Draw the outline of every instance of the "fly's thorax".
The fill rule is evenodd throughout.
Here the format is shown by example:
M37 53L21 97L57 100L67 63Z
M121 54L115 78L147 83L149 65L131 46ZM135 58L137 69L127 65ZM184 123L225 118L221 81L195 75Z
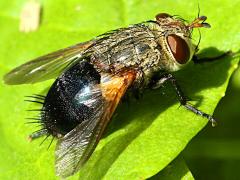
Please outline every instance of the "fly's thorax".
M161 59L161 55L159 49L159 44L157 43L154 35L149 27L144 24L137 24L126 28L117 30L108 36L103 38L99 40L100 41L90 49L92 51L91 56L91 61L98 69L102 70L106 70L110 68L116 71L127 68L141 69L144 71L150 69L154 67L159 67L159 62Z

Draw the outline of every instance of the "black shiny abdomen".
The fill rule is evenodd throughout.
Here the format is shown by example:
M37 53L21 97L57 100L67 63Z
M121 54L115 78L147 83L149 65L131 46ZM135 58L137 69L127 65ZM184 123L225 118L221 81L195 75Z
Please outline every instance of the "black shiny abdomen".
M90 116L94 111L101 101L102 97L101 95L101 91L97 85L100 81L101 78L99 74L92 65L85 61L81 61L66 71L54 82L49 91L46 97L42 110L41 119L43 123L49 134L55 136L64 135L69 132L75 127L82 122L88 120Z

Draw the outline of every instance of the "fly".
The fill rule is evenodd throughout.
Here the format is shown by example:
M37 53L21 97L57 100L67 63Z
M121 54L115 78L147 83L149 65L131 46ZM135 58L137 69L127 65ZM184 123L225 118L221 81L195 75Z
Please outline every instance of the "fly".
M32 140L45 135L56 137L58 140L55 152L55 159L56 175L63 177L67 177L77 172L86 162L93 152L122 97L128 91L141 91L147 88L156 89L166 82L170 82L177 94L180 104L194 113L208 119L214 126L217 121L210 115L205 113L188 103L187 99L171 72L177 71L183 68L192 60L197 63L201 62L195 54L198 46L194 45L191 40L191 35L194 28L211 27L206 21L207 17L201 16L195 19L192 23L188 24L181 18L164 13L156 14L156 19L133 25L108 32L92 40L75 45L49 54L38 58L24 64L14 69L4 76L5 83L10 85L23 84L29 84L47 80L55 77L56 79L45 96L41 95L29 96L37 99L33 101L42 105L40 112L40 118L33 119L42 125L42 129L29 135Z

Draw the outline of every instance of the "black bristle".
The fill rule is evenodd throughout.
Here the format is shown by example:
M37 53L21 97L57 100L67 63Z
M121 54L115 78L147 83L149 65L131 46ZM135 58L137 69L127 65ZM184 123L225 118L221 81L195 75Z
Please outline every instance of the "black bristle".
M41 112L45 110L42 109L30 109L25 111L33 112L31 111L36 111Z
M47 134L46 136L39 145L40 146L47 140L50 135L51 134Z
M34 96L38 96L43 98L47 97L46 96L38 94L33 94Z
M41 121L41 120L40 116L39 118L37 117L35 118L26 118L24 119L31 120Z
M26 118L27 120L31 120L25 123L28 124L37 124L37 127L41 127L43 128L34 132L30 135L29 134L29 139L32 140L33 140L40 137L45 135L49 135L48 131L47 130L44 126L44 120L42 120L41 115L39 115L39 117ZM26 99L23 101L44 105L45 97L45 96L38 94L32 94L34 95L25 96ZM40 114L45 110L42 109L29 109L28 112L32 112L37 111L35 112L40 112Z
M44 104L44 102L37 101L33 100L23 100L26 102L31 102L40 104Z
M42 122L38 121L30 121L28 122L24 123L26 124L42 124Z
M40 123L34 127L37 127L35 128L43 127L41 123Z
M40 96L36 96L34 95L32 96L24 96L27 98L31 98L41 100L45 100L45 98Z
M35 118L25 118L26 120L30 120L25 123L26 124L35 124L33 123L39 124L43 124L42 120L39 116L39 118L37 117Z
M47 149L49 149L54 139L54 137L53 135L50 143L51 144L49 144Z

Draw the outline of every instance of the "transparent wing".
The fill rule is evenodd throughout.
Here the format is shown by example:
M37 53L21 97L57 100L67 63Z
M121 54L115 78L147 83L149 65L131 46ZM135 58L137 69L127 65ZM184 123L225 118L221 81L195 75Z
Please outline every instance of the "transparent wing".
M71 131L58 141L55 153L56 162L56 175L63 177L67 177L73 174L79 170L84 164L88 159L94 150L105 128L117 106L121 98L124 94L127 89L132 83L135 77L135 72L126 72L120 76L108 76L102 77L100 87L103 99L101 105L97 108L95 112L89 120L79 124L76 128Z
M87 42L81 43L61 50L51 53L28 62L14 69L4 76L4 82L9 85L34 83L46 80L57 77L66 67L81 59L83 51L85 50L95 42L93 41L89 41Z

